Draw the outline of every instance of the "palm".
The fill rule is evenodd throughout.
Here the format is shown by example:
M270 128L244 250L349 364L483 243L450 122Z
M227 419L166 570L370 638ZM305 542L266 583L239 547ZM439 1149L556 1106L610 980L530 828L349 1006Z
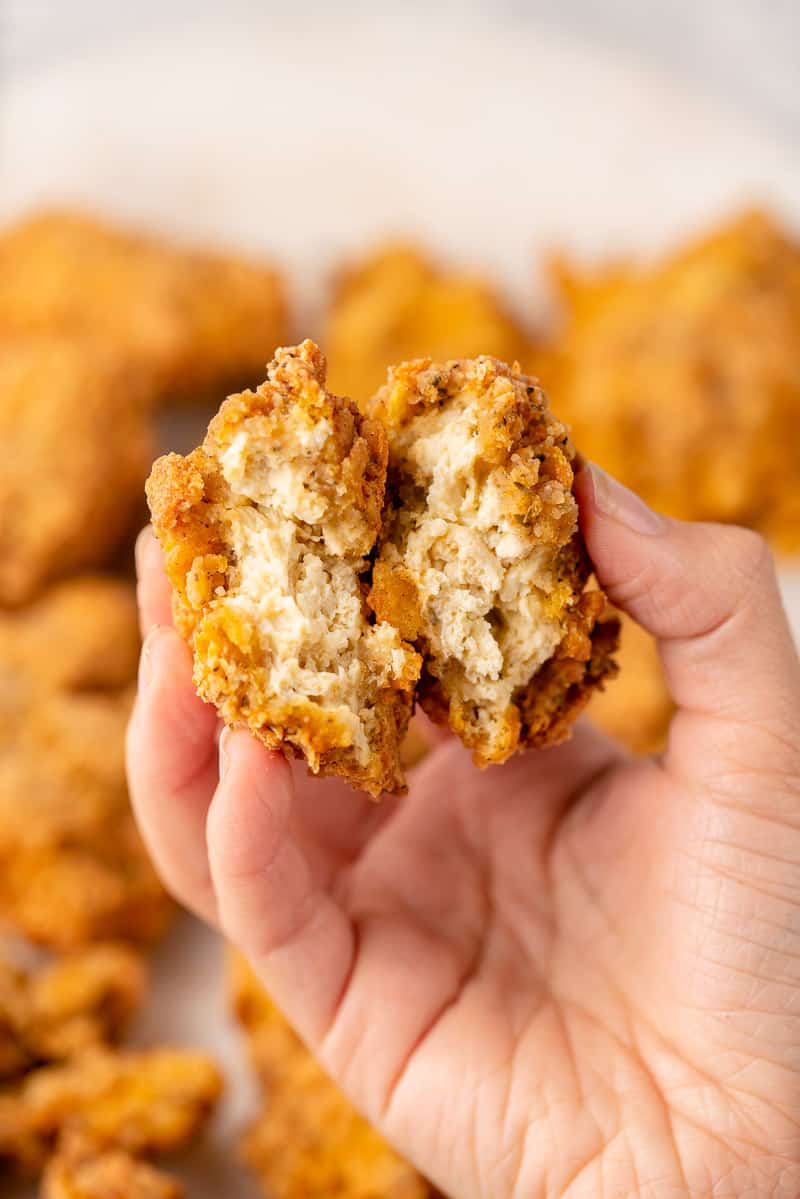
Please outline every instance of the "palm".
M491 1196L706 1195L710 1179L730 1174L793 1135L800 1108L795 1079L776 1069L742 1080L738 1072L752 1057L759 1016L786 1010L780 982L754 995L746 959L758 948L741 941L734 955L720 942L737 935L735 850L701 826L683 789L653 762L630 762L587 728L570 745L479 775L456 746L443 747L419 770L407 800L369 836L359 800L300 787L299 819L307 852L359 932L356 962L321 1051L327 1065L386 1131L462 1195ZM645 1193L636 1179L661 1178Z

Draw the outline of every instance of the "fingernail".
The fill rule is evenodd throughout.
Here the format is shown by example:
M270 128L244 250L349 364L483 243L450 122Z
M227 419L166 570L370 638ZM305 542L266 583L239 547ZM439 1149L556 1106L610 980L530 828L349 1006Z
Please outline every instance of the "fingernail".
M218 745L218 767L220 780L223 777L227 770L229 763L229 756L227 746L231 731L229 727L225 726L220 733Z
M663 533L668 526L665 518L651 509L641 498L595 464L590 462L586 467L591 478L594 502L598 510L606 516L638 533L651 536Z
M144 691L152 680L154 669L154 658L155 640L162 631L163 626L156 626L147 635L142 645L140 654L138 676L138 687L140 691Z
M136 539L135 546L135 561L137 577L141 577L146 549L153 537L152 525L147 524L139 533Z

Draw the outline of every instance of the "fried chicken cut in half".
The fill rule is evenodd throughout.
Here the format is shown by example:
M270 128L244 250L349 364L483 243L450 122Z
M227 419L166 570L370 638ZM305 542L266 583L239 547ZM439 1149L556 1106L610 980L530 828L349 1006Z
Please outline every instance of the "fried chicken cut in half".
M279 350L261 387L228 398L211 424L203 446L184 458L173 454L157 460L147 486L154 527L166 555L167 572L176 594L176 624L194 648L194 679L201 697L215 704L227 725L247 725L267 746L305 758L314 774L336 774L374 795L403 787L399 747L411 713L420 660L390 623L374 621L365 603L367 560L379 530L385 485L386 439L382 425L361 416L353 403L327 392L325 360L316 345L307 340L298 347Z
M390 243L377 248L341 273L335 291L324 344L327 348L331 386L364 404L382 383L388 365L424 356L439 360L489 353L505 361L528 360L531 351L529 337L491 285L478 275L436 264L420 249L412 244Z
M128 361L94 341L57 334L0 336L0 606L27 602L48 580L76 569L102 563L132 529L141 505L141 482L153 457L145 400L147 391L144 381Z
M437 365L426 359L393 367L371 410L388 428L390 448L389 484L394 506L387 512L369 600L379 619L393 624L423 655L424 667L419 689L421 704L434 719L449 723L482 765L506 760L516 749L561 741L592 692L615 670L611 655L617 641L617 622L600 620L606 603L602 592L587 589L590 566L578 531L577 506L572 490L574 453L565 428L554 418L536 381L489 356Z
M173 909L154 872L135 827L128 800L124 764L124 742L138 660L139 638L134 588L123 581L100 576L80 576L55 586L29 607L0 613L0 921L26 937L55 949L67 950L91 940L150 941L165 929Z
M142 960L134 951L120 945L98 944L72 953L33 973L15 969L10 962L0 960L0 1079L11 1078L40 1065L65 1060L91 1046L112 1043L118 1039L141 1001L145 985L145 972Z
M23 1173L35 1173L42 1169L62 1136L80 1133L98 1147L115 1147L137 1156L169 1152L185 1146L198 1132L214 1109L222 1088L221 1076L215 1064L206 1055L190 1050L165 1048L137 1051L116 1051L95 1047L61 1065L49 1066L29 1073L19 1085L0 1092L0 1167L4 1161Z
M230 978L235 1013L246 1034L252 1063L266 1091L266 1106L245 1135L242 1154L271 1199L426 1199L434 1193L424 1179L360 1116L318 1064L271 1001L243 957L231 953Z
M560 261L555 278L564 304L564 316L538 366L553 404L571 426L582 453L594 459L660 510L683 519L727 521L758 528L786 551L800 548L800 369L800 245L767 214L755 211L743 214L651 265L617 264L593 270Z
M35 213L0 234L0 329L86 331L131 360L151 379L153 403L176 398L204 398L218 388L245 385L258 375L273 348L285 339L287 315L283 281L271 266L241 257L185 248L161 238L121 228L83 213L57 210Z
M40 1199L183 1199L186 1191L178 1180L145 1162L120 1149L99 1146L89 1137L79 1133L66 1136L47 1165L42 1178Z

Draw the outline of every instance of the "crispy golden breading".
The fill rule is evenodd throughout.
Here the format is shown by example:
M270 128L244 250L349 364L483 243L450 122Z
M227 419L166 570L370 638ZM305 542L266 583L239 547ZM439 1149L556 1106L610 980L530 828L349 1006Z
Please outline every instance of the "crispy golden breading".
M667 687L654 638L628 618L622 617L620 645L617 657L620 670L619 679L592 702L591 721L622 742L635 753L656 753L664 749L674 706Z
M90 1137L74 1132L66 1137L46 1166L42 1179L39 1199L183 1199L185 1192L179 1181L121 1149L98 1146Z
M328 350L330 386L364 404L385 379L387 365L425 356L441 360L487 353L506 361L528 361L530 346L528 337L487 283L477 276L438 268L419 250L410 245L392 244L376 249L360 263L342 273L329 320L325 343Z
M141 484L153 454L142 379L126 360L96 342L57 334L0 336L0 606L25 602L50 579L81 567L101 563L132 528L142 506Z
M91 1046L116 1041L141 1001L145 984L145 971L141 958L127 947L98 944L73 953L34 973L17 970L8 962L0 960L0 1078L7 1078L46 1063L64 1060Z
M137 662L139 642L134 589L123 581L85 575L56 586L31 607L0 614L0 919L35 941L62 949L105 937L148 941L163 930L173 910L148 860L130 813L124 770L124 738Z
M176 624L194 647L195 682L202 697L215 704L226 723L247 725L267 746L305 757L315 774L337 774L375 795L403 786L398 749L410 716L420 660L390 624L371 623L364 599L367 559L379 530L385 485L386 439L382 426L361 416L353 403L330 394L325 387L325 360L315 344L307 340L299 347L279 350L260 388L228 398L211 424L202 447L185 458L172 454L156 462L147 489L155 529L166 554L167 572L176 594Z
M0 1091L0 1168L4 1160L25 1173L38 1172L44 1165L62 1134L81 1133L100 1146L116 1147L137 1156L176 1150L190 1141L211 1114L221 1092L222 1082L217 1066L204 1054L178 1048L127 1052L93 1048L62 1065L44 1067L28 1074L19 1085Z
M763 213L745 214L650 268L613 267L591 274L562 263L557 269L567 317L538 366L556 408L569 423L580 449L642 495L656 508L681 518L731 521L759 528L789 550L800 546L800 366L800 248Z
M247 1035L253 1063L268 1093L266 1108L246 1134L243 1144L244 1157L258 1177L270 1199L427 1199L433 1192L413 1168L402 1160L353 1108L313 1058L266 995L246 963L238 955L232 958L232 980L235 1011Z
M592 692L612 672L617 623L600 621L606 602L601 592L585 590L590 567L578 529L576 501L572 493L574 453L565 429L552 415L536 381L489 356L437 365L425 359L395 367L373 401L373 412L389 431L392 508L387 515L369 600L380 620L392 622L420 650L425 664L418 694L427 713L451 727L473 751L477 764L503 761L520 747L549 745L563 739Z
M287 313L282 280L273 268L243 258L184 249L157 238L121 229L80 213L52 211L35 214L0 234L0 328L88 331L135 362L152 379L154 400L202 396L229 385L244 385L257 377L276 346L285 340Z

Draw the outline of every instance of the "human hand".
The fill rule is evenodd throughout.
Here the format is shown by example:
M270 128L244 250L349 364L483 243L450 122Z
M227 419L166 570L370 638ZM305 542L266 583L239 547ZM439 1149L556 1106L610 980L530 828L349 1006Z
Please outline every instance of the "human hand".
M387 1137L453 1199L797 1198L800 1186L800 668L781 606L769 554L758 536L735 528L664 521L594 467L577 479L584 531L601 582L615 603L657 637L677 712L663 757L636 760L581 721L569 743L479 773L459 744L445 737L412 775L408 796L375 804L334 781L311 779L241 730L222 734L218 780L216 714L193 693L190 652L170 626L169 597L160 551L148 532L139 543L140 593L145 642L140 691L127 742L131 788L143 832L164 879L179 899L219 927L247 953L270 992L334 1078Z

